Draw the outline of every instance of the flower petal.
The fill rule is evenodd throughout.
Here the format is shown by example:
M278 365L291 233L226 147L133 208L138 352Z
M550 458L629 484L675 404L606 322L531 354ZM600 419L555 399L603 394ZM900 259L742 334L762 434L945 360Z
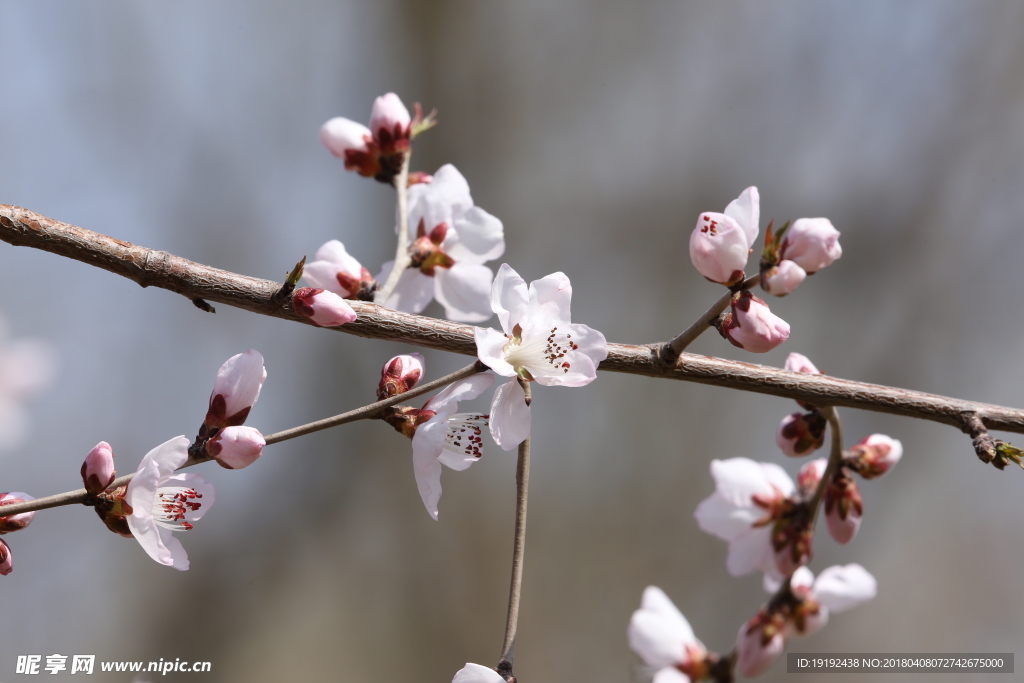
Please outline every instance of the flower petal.
M415 313L421 312L432 300L434 293L434 286L431 277L425 275L416 269L406 269L402 274L393 292L384 305L394 310ZM393 266L393 260L382 264L381 271L375 278L380 283L386 282Z
M525 404L525 393L517 379L513 379L501 386L496 390L492 401L490 426L492 437L497 444L505 451L511 450L517 446L530 435L531 423L530 407Z
M520 321L525 333L528 328L533 330L550 328L559 325L569 325L571 318L570 309L571 305L572 287L569 279L563 272L555 272L531 283L529 289L529 303L525 314Z
M842 612L877 596L877 583L874 577L860 565L854 563L843 566L833 566L823 570L814 583L812 591L816 600L834 612Z
M438 458L443 446L445 425L444 418L436 416L426 423L418 427L412 441L414 474L418 490L425 508L434 520L438 520L438 503L442 492L440 480L442 466Z
M467 663L464 668L457 672L453 678L452 683L505 683L505 679L492 669L477 664Z
M629 646L649 665L655 667L670 667L683 662L686 657L686 645L696 641L691 627L685 618L660 588L649 585L644 591L640 609L633 613L628 629Z
M181 473L165 478L161 483L161 488L176 486L195 490L201 500L200 508L185 510L185 521L192 522L199 520L212 506L215 500L214 487L200 475L195 473Z
M677 669L669 667L665 667L657 671L652 679L652 683L690 683L691 680L688 676Z
M230 418L246 408L251 408L257 401L263 384L267 375L262 355L254 348L231 357L219 368L215 380L214 388L211 396L222 395L225 401L224 417Z
M759 193L757 187L751 186L744 190L738 198L734 200L726 207L724 214L735 220L744 231L747 236L749 245L754 245L759 231Z
M770 528L752 528L729 542L727 562L727 569L732 576L742 576L755 570L759 570L774 577L778 577L778 571L774 562L774 553L771 545Z
M448 223L449 227L453 226L455 218L460 217L473 206L468 183L459 171L452 164L445 164L434 175L431 183L414 185L408 189L410 230L415 230L422 219L426 232L443 223Z
M477 397L494 383L495 379L492 374L485 372L476 374L452 383L425 403L423 408L433 411L444 420L454 414L458 407L458 402L472 399ZM428 423L433 421L434 417Z
M547 386L562 386L575 387L584 386L595 380L598 364L607 358L607 343L603 333L582 324L570 324L557 327L558 333L567 328L570 338L566 340L575 343L576 348L565 348L564 356L559 358L555 364L546 363L538 367L532 366L528 368L539 384Z
M434 278L434 297L445 307L445 316L451 320L465 322L483 322L493 315L489 302L489 296L494 272L489 267L458 262L448 269L440 268L436 270Z
M504 253L505 247L502 221L479 207L469 207L461 217L455 219L452 226L455 230L450 230L441 246L443 251L459 262L479 264L498 258Z
M696 509L694 515L701 529L726 541L731 541L752 528L753 523L763 516L763 510L749 506L739 507L726 500L719 492L715 492L699 504Z
M477 347L479 360L492 369L497 374L508 377L516 377L516 372L513 366L504 359L504 349L509 340L506 336L491 328L476 327L473 332Z
M529 291L524 280L507 264L502 264L493 282L491 293L491 309L497 314L500 323L506 335L511 335L514 326L520 322L524 316L530 297Z

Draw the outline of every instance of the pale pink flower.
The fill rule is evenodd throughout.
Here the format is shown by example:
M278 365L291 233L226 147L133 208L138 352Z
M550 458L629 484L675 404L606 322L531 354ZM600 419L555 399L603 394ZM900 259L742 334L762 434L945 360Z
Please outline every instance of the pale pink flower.
M428 512L435 521L438 517L438 502L441 495L441 464L457 471L465 470L482 456L482 430L488 426L489 415L470 413L456 413L459 402L475 398L495 383L491 373L482 373L454 382L424 404L421 413L433 414L428 420L416 427L412 440L414 473L419 493Z
M780 251L781 258L793 261L808 274L812 274L831 264L841 256L842 250L839 241L840 234L827 218L802 218L795 221L784 234Z
M206 445L207 452L212 457L223 467L227 469L241 469L253 463L259 458L266 443L261 433L252 427L240 426L232 426L221 429Z
M795 412L783 418L776 432L776 443L785 455L792 457L802 457L810 454L823 446L827 421L817 410L807 413Z
M346 161L346 168L350 170L357 165L353 162L350 168L349 157L353 157L359 153L365 154L368 150L368 143L372 141L372 134L369 128L352 120L342 117L335 117L324 123L320 130L320 139L322 143L333 155Z
M370 130L375 139L385 144L388 139L392 141L409 137L412 118L408 110L397 95L392 91L375 99L371 113L369 125Z
M714 282L731 285L743 279L745 266L750 252L758 233L759 211L759 195L756 187L749 187L735 200L730 203L722 214L710 212L701 214L689 241L691 261L701 275Z
M719 332L734 345L754 353L762 353L772 350L788 339L790 332L790 324L772 314L766 303L748 291L744 291L731 302L731 311L719 323Z
M737 638L737 667L744 676L749 678L757 676L767 670L785 650L785 637L782 629L774 622L773 618L762 611L741 626Z
M866 479L872 479L883 475L898 463L904 452L900 441L882 434L872 434L860 441L851 448L852 455L846 459L845 464Z
M772 543L772 525L768 523L774 511L783 506L794 492L794 484L782 468L772 463L761 463L745 458L733 458L725 460L712 460L711 472L716 484L716 492L698 505L694 515L701 529L728 542L727 570L736 577L758 569L766 574L779 575Z
M453 678L452 683L505 683L505 679L494 670L474 663L467 663L464 668L458 671Z
M314 260L306 264L303 269L303 277L312 287L327 290L347 299L371 300L376 284L370 271L361 265L358 260L348 254L343 244L337 240L330 240L320 247L316 253Z
M408 391L415 387L425 373L425 359L419 352L410 354L403 354L392 358L383 366L377 392L377 400L383 400Z
M297 313L310 320L316 325L322 327L335 327L351 322L358 316L344 299L332 292L317 288L303 287L294 291L292 299L293 308Z
M210 399L209 408L204 423L207 427L215 428L242 425L259 396L262 385L267 376L262 355L253 348L246 352L229 358L218 370Z
M504 334L492 329L476 327L474 332L479 360L500 375L514 378L495 391L491 409L491 432L495 442L505 450L513 449L529 435L531 417L519 379L537 382L541 385L579 387L596 380L597 365L607 357L607 344L603 334L585 325L570 323L571 283L563 273L557 272L531 283L528 290L524 280L508 264L502 264L491 290L491 307L498 316Z
M793 352L788 355L785 364L784 369L791 372L796 372L812 374L822 374L807 357L799 353Z
M811 635L827 624L830 614L843 612L877 596L877 581L862 565L854 564L829 566L815 579L813 572L806 567L799 567L790 578L790 590L801 602L789 616L785 631L788 637L799 637ZM775 593L781 585L780 581L766 576L764 580L765 591Z
M394 291L384 305L396 310L419 313L435 298L445 309L445 316L452 320L467 322L483 322L493 315L488 302L494 272L484 263L502 256L505 248L502 221L474 205L467 181L453 165L446 164L438 170L429 184L419 184L409 188L409 226L417 232L410 248L412 263L402 274ZM375 279L385 283L393 267L393 260L385 263Z
M156 447L144 457L135 475L127 487L125 501L133 510L126 520L132 534L151 558L160 563L182 571L190 567L186 552L172 532L192 529L192 523L200 519L214 502L214 487L197 474L174 474L175 470L188 460L189 439L180 435Z
M770 294L781 297L792 293L803 282L807 275L806 271L794 262L789 260L783 260L762 275L762 288Z
M0 575L5 576L9 574L13 571L13 563L12 554L10 548L6 542L0 539Z
M628 638L631 649L643 659L646 665L654 671L654 681L661 683L687 683L691 680L700 680L707 672L707 650L695 636L689 622L660 588L650 585L644 591L640 608L633 613L628 630Z
M92 493L100 493L110 486L116 476L116 471L113 460L114 456L110 445L106 442L100 441L87 455L81 467L81 474L86 490Z
M34 520L35 511L30 511L4 517L0 517L0 535L14 532L26 528ZM7 505L35 500L35 498L23 492L9 492L0 494L0 512L6 504Z

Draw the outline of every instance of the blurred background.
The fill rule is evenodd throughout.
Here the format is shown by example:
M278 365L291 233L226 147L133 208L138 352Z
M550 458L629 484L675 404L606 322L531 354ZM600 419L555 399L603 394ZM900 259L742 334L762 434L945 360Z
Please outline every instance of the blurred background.
M761 188L763 222L827 215L842 233L843 258L771 308L794 327L785 346L756 358L707 333L691 351L781 366L788 351L803 352L828 374L1006 405L1020 405L1022 318L1017 270L1024 259L1024 4L1009 1L562 2L422 1L179 2L0 0L0 150L0 202L229 270L280 281L297 259L335 237L372 270L393 255L393 190L350 173L317 142L318 127L333 115L367 121L373 98L388 91L439 110L440 125L417 143L414 168L430 172L451 161L467 176L476 203L505 221L508 261L528 280L562 269L574 284L573 317L626 344L666 340L685 326L721 293L688 263L687 239L700 211L720 211L749 184ZM16 570L1 580L0 680L13 680L17 654L95 653L98 660L209 660L212 673L167 675L167 681L447 681L467 661L495 665L503 633L513 518L515 457L490 445L481 463L463 473L445 472L439 523L427 517L415 489L408 441L382 423L359 423L268 448L258 465L240 472L202 467L217 489L217 505L184 540L193 568L183 574L152 562L137 544L107 532L89 509L67 507L38 514L30 530L10 536ZM645 676L626 642L625 628L646 584L662 586L711 650L729 651L739 626L764 601L760 577L725 574L726 544L699 531L692 510L714 489L707 465L714 458L745 456L799 468L774 446L774 427L795 406L788 400L683 383L604 373L587 389L542 389L536 393L534 458L524 592L515 669L520 681L641 681ZM249 347L264 353L269 377L248 423L268 433L370 402L384 360L410 349L218 307L210 316L183 299L47 253L0 244L0 306L14 338L50 339L61 361L52 387L30 405L31 438L0 457L0 488L45 495L78 487L81 459L100 439L112 443L121 473L131 472L148 449L178 434L195 435L219 364ZM843 548L819 533L812 569L859 561L880 581L878 597L789 648L798 652L1013 652L1024 632L1022 472L982 466L964 434L937 424L845 410L848 441L879 431L903 440L905 459L888 477L861 485L866 513L858 538ZM427 351L430 378L463 366L468 359ZM762 680L786 680L784 658Z

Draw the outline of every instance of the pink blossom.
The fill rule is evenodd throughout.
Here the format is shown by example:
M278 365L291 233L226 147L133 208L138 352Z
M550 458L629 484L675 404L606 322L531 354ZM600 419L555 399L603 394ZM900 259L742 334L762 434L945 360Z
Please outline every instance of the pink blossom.
M729 286L743 280L745 264L758 233L759 211L759 195L756 187L749 187L735 200L730 203L723 214L708 212L701 214L689 241L691 262L706 279Z
M304 287L295 290L292 297L293 309L299 314L309 319L316 325L322 327L335 327L351 322L357 318L356 314L346 301L336 294L332 292L316 288Z
M464 668L458 671L453 678L452 683L505 683L505 679L494 670L477 664L467 663Z
M784 260L762 274L762 288L770 294L781 297L793 293L808 275L801 267L791 260Z
M644 591L640 608L633 613L628 630L628 637L631 649L641 657L647 666L654 670L654 680L663 683L674 681L681 683L704 678L708 665L706 648L695 636L687 620L660 588L649 585Z
M802 499L809 499L813 494L817 488L824 473L827 468L827 459L823 458L818 458L804 464L800 469L797 476L797 487L799 495Z
M799 637L811 635L827 624L830 614L843 612L875 597L877 593L877 583L873 576L859 564L830 566L815 579L813 572L806 567L798 568L790 577L790 591L796 600L796 605L785 617L786 621L785 632L787 637ZM764 586L767 592L774 593L780 588L781 581L765 577Z
M418 353L398 355L389 360L382 368L380 381L378 385L377 396L378 400L383 400L406 392L415 387L425 372L424 359L422 355Z
M214 502L214 488L198 474L174 474L175 470L185 463L188 458L189 439L180 435L156 447L144 457L135 475L127 487L125 501L133 512L126 518L130 531L150 557L159 563L186 571L189 566L186 552L172 532L192 529L192 523L200 519Z
M100 441L87 455L81 467L81 474L86 490L92 493L99 493L105 490L114 480L116 476L116 471L113 460L114 455L108 442Z
M10 548L6 542L0 539L0 575L5 576L9 574L13 571L13 563L12 554Z
M822 447L825 435L826 419L817 411L812 411L808 413L795 412L783 418L776 432L776 443L785 455L792 457L802 457L810 454Z
M392 142L409 137L412 118L409 112L400 99L395 93L390 92L375 99L372 109L369 124L370 130L374 138L384 147L391 141Z
M491 290L491 307L498 316L504 334L492 329L476 327L474 333L479 359L499 375L514 378L495 391L491 409L491 432L496 443L505 450L512 450L529 435L531 419L524 392L518 380L535 381L544 386L582 387L596 379L597 365L607 357L607 344L603 334L585 325L570 323L571 283L561 271L532 282L527 289L525 281L508 264L502 264Z
M861 524L863 513L863 502L856 483L846 468L842 467L825 489L824 504L826 521L829 532L835 541L841 544L846 544L854 538Z
M207 452L212 457L223 467L227 469L241 469L253 463L259 458L266 443L261 433L254 428L243 426L232 426L221 429L206 445Z
M788 355L785 364L784 369L791 372L796 372L812 374L822 374L807 357L799 353L793 352Z
M242 425L259 396L262 385L267 376L262 355L253 348L246 352L229 358L218 370L210 400L209 408L204 423L206 427L215 428Z
M35 511L30 511L4 517L0 517L0 535L14 532L26 528L34 520ZM22 492L11 492L0 494L0 510L2 510L2 506L7 505L35 500L34 497Z
M342 117L335 117L324 123L320 130L320 139L322 143L333 155L346 161L346 169L351 170L356 167L355 162L350 162L349 158L359 154L366 154L368 150L368 144L372 139L372 134L369 128L352 120Z
M780 257L794 262L809 274L813 274L840 258L842 251L838 241L840 234L827 218L802 218L795 221L785 233L780 250Z
M788 339L791 327L783 320L772 314L765 302L748 291L744 291L733 299L730 312L718 324L719 332L734 345L754 353L762 353L772 350Z
M900 441L882 434L872 434L860 441L851 448L851 456L846 459L846 465L866 479L876 478L886 473L899 462L904 452Z
M343 244L337 240L330 240L318 249L314 260L304 266L303 277L312 287L327 290L347 299L370 300L377 284L369 270L362 266L355 258L348 254Z
M738 658L737 665L741 673L746 677L754 677L766 671L785 650L785 637L782 629L769 614L763 611L741 626L737 638L736 646Z
M366 177L371 177L381 182L392 183L402 167L404 155L409 149L414 129L421 120L418 107L415 119L411 118L408 111L395 93L387 93L374 101L369 128L344 117L332 118L321 127L320 140L332 154L344 160L346 170L353 170Z

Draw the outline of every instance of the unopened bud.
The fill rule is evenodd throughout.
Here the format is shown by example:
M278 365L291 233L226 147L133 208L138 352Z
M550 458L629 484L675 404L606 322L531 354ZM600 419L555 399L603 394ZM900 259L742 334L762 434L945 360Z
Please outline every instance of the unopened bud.
M784 342L790 336L790 327L788 323L774 315L764 301L754 296L747 290L732 299L731 311L718 321L716 325L723 336L734 345L754 353L762 353L772 350Z
M370 130L374 138L385 153L389 153L396 145L400 141L409 139L410 133L410 125L412 118L409 112L400 99L395 93L391 92L376 98L372 108L370 120Z
M798 353L794 352L788 355L784 368L786 371L813 374L822 374L806 356Z
M367 153L368 143L372 138L372 134L369 128L352 120L342 117L335 117L324 123L320 130L320 139L322 143L333 155L346 160L346 168L348 168L347 155L357 152Z
M839 241L840 234L827 218L801 218L794 222L785 233L780 252L781 258L793 261L810 275L829 265L841 256L842 250Z
M762 273L761 287L767 292L778 297L786 296L796 290L806 277L807 273L798 265L794 261L784 260L775 266Z
M881 476L890 470L901 459L903 452L902 445L900 441L882 434L872 434L854 445L844 464L864 478L871 479Z
M87 455L81 467L81 474L86 490L93 494L102 492L113 482L116 476L116 470L114 466L112 449L108 443L100 441Z
M0 540L0 575L6 576L12 572L13 568L12 554L9 546L2 540Z
M35 512L31 511L0 518L0 534L6 534L21 530L28 526L33 520ZM0 510L2 510L2 506L34 500L34 497L22 492L0 493Z
M783 634L784 622L776 615L771 615L762 610L750 620L741 626L738 634L736 646L739 670L746 677L754 677L767 670L783 652L785 648L785 639Z
M351 322L357 318L356 314L346 301L335 293L320 289L305 287L295 291L292 301L294 310L301 315L309 319L316 325L322 327L334 327Z
M816 490L827 467L827 460L824 458L818 458L804 464L800 469L797 476L797 486L800 497L805 500L810 498Z
M389 360L382 368L380 381L377 390L377 397L379 401L408 391L416 385L424 374L424 357L418 353L410 353L397 356Z
M241 469L253 463L259 458L266 443L261 433L254 428L242 426L234 426L221 429L206 445L207 453L226 469Z
M811 454L823 446L827 421L819 411L812 411L807 413L795 412L783 418L777 430L776 437L776 443L785 455L792 457L800 457Z
M710 281L730 286L743 279L745 266L750 252L750 243L745 232L738 222L724 214L706 212L700 215L697 225L690 237L689 248L691 261L700 274Z
M827 526L830 534L835 541L844 545L854 538L862 521L863 509L863 502L857 484L844 466L828 485L825 491L824 503Z

